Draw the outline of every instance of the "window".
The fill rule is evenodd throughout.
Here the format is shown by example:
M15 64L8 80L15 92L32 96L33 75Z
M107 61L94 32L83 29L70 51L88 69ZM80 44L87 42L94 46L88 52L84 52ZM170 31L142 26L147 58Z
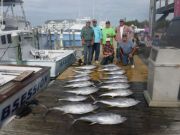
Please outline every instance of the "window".
M11 34L8 34L7 37L8 43L12 43L12 41Z
M6 44L6 36L4 34L2 37L1 35L1 40L2 44Z

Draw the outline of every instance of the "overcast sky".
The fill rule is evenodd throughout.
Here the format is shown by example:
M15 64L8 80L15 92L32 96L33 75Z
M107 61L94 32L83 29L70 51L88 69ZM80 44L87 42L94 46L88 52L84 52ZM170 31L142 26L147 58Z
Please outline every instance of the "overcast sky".
M94 17L98 19L99 20L109 20L111 21L115 24L121 18L125 18L128 20L137 19L141 21L147 19L148 19L149 9L149 2L150 0L24 0L24 4L26 15L29 21L34 25L39 25L50 19L72 19L80 17L88 16L92 18L93 16L93 4L94 6Z

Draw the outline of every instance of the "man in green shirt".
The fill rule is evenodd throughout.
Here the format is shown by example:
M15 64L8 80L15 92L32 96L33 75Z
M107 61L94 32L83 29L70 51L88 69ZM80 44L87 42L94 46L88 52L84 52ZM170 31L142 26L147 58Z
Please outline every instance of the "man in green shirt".
M112 46L113 44L113 37L114 39L116 34L115 31L112 27L111 28L110 21L108 21L106 22L106 26L102 31L102 44L105 45L106 43L106 39L109 38L110 38L110 42Z
M86 26L83 27L81 31L81 34L82 44L84 48L84 65L88 65L86 64L90 65L92 61L92 49L93 49L92 47L94 43L94 31L92 27L91 28L91 23L92 22L88 21L86 22Z

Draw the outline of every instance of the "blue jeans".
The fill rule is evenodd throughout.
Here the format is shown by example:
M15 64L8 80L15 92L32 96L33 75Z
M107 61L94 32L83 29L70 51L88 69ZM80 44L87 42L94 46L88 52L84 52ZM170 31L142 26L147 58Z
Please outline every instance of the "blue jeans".
M94 43L92 53L92 58L93 60L94 51L95 53L95 61L98 61L99 60L100 48L100 43Z
M121 60L120 49L120 45L121 44L117 43L116 56L118 62L122 61Z
M127 64L133 65L134 64L134 60L132 56L130 59L129 54L124 54L120 57L122 57L122 61L123 65L129 65Z
M113 63L114 55L110 55L112 56L104 57L103 60L101 61L101 65L105 65Z
M87 65L87 64L90 65L92 61L92 46L90 41L85 41L87 42L83 45L84 47L84 64Z

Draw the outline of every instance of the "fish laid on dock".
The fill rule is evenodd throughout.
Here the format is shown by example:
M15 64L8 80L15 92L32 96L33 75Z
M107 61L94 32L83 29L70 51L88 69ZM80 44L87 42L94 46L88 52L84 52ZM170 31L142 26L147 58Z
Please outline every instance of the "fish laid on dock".
M106 71L111 72L112 71L123 70L119 67L108 67L98 70L101 71Z
M97 68L95 67L97 66L92 65L88 65L86 66L76 67L77 69L90 70Z
M112 107L118 107L122 108L129 107L137 105L140 101L130 98L118 98L116 99L101 100L93 102L96 104L97 103L102 103L108 105Z
M113 75L121 75L125 74L125 71L124 70L120 70L118 71L108 72L104 74Z
M89 74L93 72L94 71L88 70L74 70L74 72L82 74Z
M127 118L125 117L120 116L122 115L111 113L97 113L99 114L94 114L83 117L80 118L75 120L74 123L77 121L86 121L91 122L91 126L93 124L95 124L110 125L123 123L123 122L127 120Z
M66 101L77 102L86 100L88 97L84 96L80 96L74 95L76 96L70 96L65 98L59 99L57 100L62 101Z
M84 76L86 77L77 78L72 80L66 81L69 83L77 82L84 81L89 81L91 78L88 76Z
M115 97L121 96L122 97L126 97L131 95L134 93L130 90L113 90L111 91L100 95L100 97L106 96Z
M78 95L89 95L94 93L98 91L100 89L93 87L83 87L85 88L80 88L72 90L65 91L65 92L70 93L72 93Z
M114 83L112 84L104 85L99 88L107 89L111 90L112 89L127 89L131 86L129 84L125 83Z
M67 87L78 88L84 87L93 86L95 84L93 82L87 81L83 81L81 82L72 83L63 87Z
M109 64L107 65L103 65L104 68L115 67L119 67L117 65L113 64Z
M119 79L127 79L127 76L123 75L113 75L109 76L102 79L106 80Z
M119 83L128 83L128 80L126 79L112 79L114 80L109 80L102 82L106 84Z
M85 77L89 75L90 74L83 73L85 74L79 73L73 76L71 76L69 77L78 78Z
M49 111L56 110L58 110L64 112L66 114L83 114L87 113L92 112L98 108L98 106L86 103L78 103L74 104L70 104L62 106L56 107L51 108Z

